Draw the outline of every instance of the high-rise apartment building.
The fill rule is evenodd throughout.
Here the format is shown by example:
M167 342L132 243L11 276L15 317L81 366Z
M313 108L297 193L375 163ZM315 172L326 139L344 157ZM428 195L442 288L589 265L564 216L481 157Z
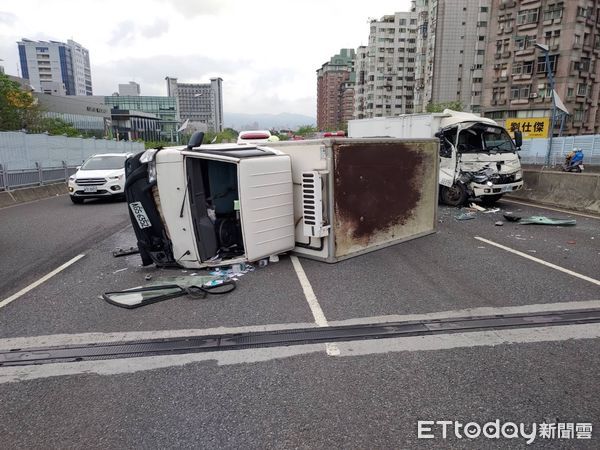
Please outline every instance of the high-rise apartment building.
M378 20L371 20L368 45L359 47L357 51L355 66L356 79L354 101L354 117L359 119L364 118L392 116L413 112L417 21L415 12L399 12L392 15L387 15Z
M170 77L166 77L167 87L167 96L176 98L178 111L182 122L188 120L192 123L198 123L205 124L208 130L219 132L223 130L223 113L222 82L222 78L211 78L209 83L200 84L196 83L179 83L176 78Z
M600 132L600 112L598 106L600 99L600 78L598 74L600 51L600 2L588 0L493 0L485 65L483 104L484 114L503 124L506 118L550 117L552 110L552 91L545 58L545 49L547 49L556 92L570 114L564 124L564 134L591 134ZM544 49L537 48L536 43L544 45Z
M321 68L317 70L317 128L320 130L334 130L344 128L348 120L352 119L353 114L354 92L354 83L353 68L355 53L354 49L341 49L339 54L332 57L329 62L324 63Z
M487 33L490 19L490 8L491 0L414 0L411 8L417 19L417 39L415 77L415 112L424 112L429 104L460 102L464 110L479 112L481 108L482 85Z
M73 40L69 40L65 43L56 41L34 41L27 39L22 39L18 45L22 77L29 80L32 87L40 92L63 95L93 95L89 51Z

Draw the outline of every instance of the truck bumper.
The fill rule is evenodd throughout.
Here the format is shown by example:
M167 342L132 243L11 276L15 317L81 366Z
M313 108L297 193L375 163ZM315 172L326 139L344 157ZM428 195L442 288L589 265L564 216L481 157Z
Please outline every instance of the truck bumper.
M497 184L490 186L483 184L472 183L471 186L474 196L477 197L488 195L495 195L513 192L523 189L523 181L522 180L513 183L503 184Z

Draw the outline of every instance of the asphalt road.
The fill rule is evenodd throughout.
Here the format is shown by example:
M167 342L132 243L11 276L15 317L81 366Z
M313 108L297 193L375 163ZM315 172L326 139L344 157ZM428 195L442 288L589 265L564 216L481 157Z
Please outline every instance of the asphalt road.
M526 446L524 439L505 440L442 438L438 429L435 440L417 439L417 420L488 421L594 423L593 440L536 439L535 446L558 448L598 448L600 432L599 367L600 324L503 332L499 331L341 343L332 357L323 344L271 349L255 349L201 356L161 357L30 367L17 370L0 367L0 438L6 448L138 448L142 447L297 448L501 448ZM0 348L150 337L176 333L315 326L315 320L289 257L240 278L237 290L226 296L204 300L175 299L135 310L118 309L97 297L105 291L144 285L146 277L181 275L184 271L140 267L139 255L113 259L110 250L135 243L123 202L75 206L63 197L1 210L2 245L13 242L6 233L20 232L0 268L12 281L0 300L81 252L85 257L47 282L0 309ZM600 220L576 216L576 228L528 226L506 223L501 228L494 225L500 214L478 214L475 220L456 221L454 209L440 208L438 233L332 265L299 259L325 317L331 325L355 322L379 322L418 315L451 315L457 310L506 312L506 308L553 308L600 300L600 286L477 239L482 238L596 280L600 277ZM567 216L560 213L503 202L502 209L525 215ZM36 260L36 249L41 246L55 255ZM21 276L8 275L11 268L19 268Z
M37 278L41 274L45 274L76 255L108 237L129 223L128 213L124 202L116 203L109 200L89 200L82 205L73 205L67 196L56 197L0 209L0 246L2 257L0 261L0 297L5 298Z

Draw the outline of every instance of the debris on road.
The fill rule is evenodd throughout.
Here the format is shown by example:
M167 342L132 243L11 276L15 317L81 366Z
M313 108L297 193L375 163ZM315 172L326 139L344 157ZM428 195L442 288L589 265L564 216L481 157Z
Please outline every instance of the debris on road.
M493 209L488 209L484 211L485 214L490 213L495 213L500 212L500 208L491 208Z
M210 295L220 295L229 293L236 289L236 284L234 280L213 276L185 276L181 277L166 277L158 279L144 287L139 287L122 291L106 292L101 296L104 300L113 305L128 309L131 309L174 298L184 296L203 299Z
M496 221L495 224L495 226L503 226L504 224L504 222L502 221Z
M254 266L248 263L238 263L234 264L228 268L226 267L219 267L209 272L210 276L219 277L226 279L232 279L236 280L237 278L242 276L255 270Z
M567 243L572 245L576 244L576 241L572 240L568 241L567 242Z
M476 214L472 212L468 212L466 213L461 213L454 216L456 220L466 220L475 219L476 215Z
M148 281L150 281L152 279L152 275L148 274L145 276L145 280Z
M120 248L116 248L112 253L113 257L119 257L134 254L139 253L139 251L138 247L130 246L132 247L124 248L126 249Z
M576 225L576 220L572 219L567 219L549 218L545 216L538 216L522 217L505 214L504 217L507 221L513 222L517 222L524 225L533 224L544 225L567 226L572 226Z
M478 211L483 212L487 211L486 208L480 206L475 203L471 203L469 206L470 208L475 210Z
M113 274L115 274L126 270L128 269L127 267L125 268L119 269L113 272Z

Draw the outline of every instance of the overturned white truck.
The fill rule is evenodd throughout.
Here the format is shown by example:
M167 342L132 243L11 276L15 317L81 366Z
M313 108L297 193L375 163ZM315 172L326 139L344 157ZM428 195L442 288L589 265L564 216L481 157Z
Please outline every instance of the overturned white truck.
M348 137L359 138L389 137L406 139L439 137L440 141L440 198L442 202L454 206L459 206L465 203L468 198L479 198L484 204L492 204L501 198L504 194L522 189L523 185L520 159L517 153L521 145L521 135L517 132L514 142L505 130L492 120L468 113L458 112L446 109L443 113L419 114L411 114L394 117L386 117L352 120L348 123Z
M438 141L434 139L330 139L276 143L264 146L231 144L203 145L201 133L192 137L188 146L148 150L127 160L125 193L143 264L198 268L255 261L289 251L326 262L333 262L431 233L435 231L438 188Z

